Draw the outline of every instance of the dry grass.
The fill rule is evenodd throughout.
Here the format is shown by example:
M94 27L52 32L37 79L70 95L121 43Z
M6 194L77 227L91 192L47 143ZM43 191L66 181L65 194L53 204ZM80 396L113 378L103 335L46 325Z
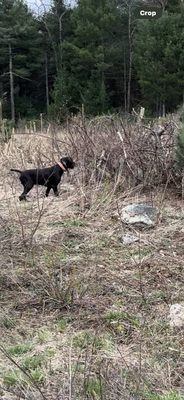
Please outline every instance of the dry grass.
M182 400L173 391L183 391L183 331L170 329L168 317L170 303L181 302L184 296L183 273L184 234L183 227L183 202L164 188L155 189L144 195L130 188L126 191L119 190L122 182L117 175L109 184L108 177L112 170L107 168L101 177L94 178L95 167L83 172L79 154L77 169L63 180L61 186L62 195L58 200L51 196L45 200L42 189L32 191L26 204L21 203L17 200L20 188L17 177L7 174L7 168L46 164L67 151L69 145L64 131L61 135L63 143L54 140L51 148L49 139L18 136L3 147L1 162L0 223L3 243L1 247L0 296L1 311L0 318L1 355L0 360L0 395L1 399L50 400L114 400L127 399ZM140 243L124 246L120 239L125 230L118 219L118 210L126 203L136 201L146 201L159 207L162 212L162 218L154 230L140 233ZM84 179L90 174L91 179L87 184ZM167 392L168 397L158 395ZM77 156L72 149L71 156Z

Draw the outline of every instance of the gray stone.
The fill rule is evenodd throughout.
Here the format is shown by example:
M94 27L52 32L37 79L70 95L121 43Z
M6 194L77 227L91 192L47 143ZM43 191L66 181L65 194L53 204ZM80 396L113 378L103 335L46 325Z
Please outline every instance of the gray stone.
M144 204L130 204L122 209L121 218L122 222L129 225L132 225L139 228L143 228L145 227L150 228L154 227L157 222L159 212L157 208Z
M183 327L184 325L184 304L179 304L177 303L170 306L170 315L169 313L170 325L172 327Z
M138 242L139 242L139 238L136 236L131 235L129 234L125 234L127 235L123 235L121 239L121 240L123 243L123 244L127 245L132 244Z

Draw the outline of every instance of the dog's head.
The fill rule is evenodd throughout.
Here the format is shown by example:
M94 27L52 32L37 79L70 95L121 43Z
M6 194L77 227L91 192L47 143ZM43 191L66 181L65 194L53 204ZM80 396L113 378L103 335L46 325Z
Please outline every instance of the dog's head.
M75 167L75 163L71 157L64 157L60 159L60 161L64 166L64 167L67 169L65 170L72 169Z

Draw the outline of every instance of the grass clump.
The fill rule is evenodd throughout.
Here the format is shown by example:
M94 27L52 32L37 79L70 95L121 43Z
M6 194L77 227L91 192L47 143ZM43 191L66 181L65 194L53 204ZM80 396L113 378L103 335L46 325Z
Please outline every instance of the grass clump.
M62 333L63 332L65 331L67 324L68 320L67 322L66 318L61 318L57 320L57 327L58 331Z
M46 357L41 354L37 354L39 355L34 355L26 358L22 364L21 368L16 370L9 370L2 374L2 379L4 384L8 387L15 386L19 384L29 384L31 379L35 382L40 383L44 381L44 374L42 369L43 365L46 361ZM30 379L28 377L26 373L26 371L28 372L31 378ZM25 369L25 374L24 372Z
M9 370L5 372L2 377L3 379L3 383L8 387L14 386L20 382L20 374L15 370Z
M45 379L43 371L40 367L38 367L30 371L30 374L32 378L34 381L34 382L38 383L42 383Z
M32 350L32 345L29 343L21 343L23 344L18 344L14 346L12 346L8 349L8 353L13 356L18 356L26 353Z
M40 367L46 362L46 358L44 354L34 354L36 355L26 357L23 363L23 367L31 371L31 370L35 370L39 367Z
M103 390L102 383L99 378L95 377L89 377L89 379L85 383L84 385L85 395L97 400L99 399L100 400L102 397Z
M121 310L108 310L104 316L104 319L109 322L127 321L132 325L138 327L139 325L139 320L133 316L128 313L128 312Z
M73 345L74 347L83 348L87 348L88 346L92 346L97 350L101 350L108 351L112 350L113 346L113 342L112 337L110 334L105 334L97 336L97 335L91 332L80 332L76 334L73 339Z
M37 342L42 345L43 344L47 343L49 339L49 332L46 330L40 330L37 335Z
M184 400L184 396L183 396L179 393L175 391L170 391L164 394L149 394L149 395L147 394L145 399L148 400Z
M16 323L13 319L6 316L1 318L0 319L0 326L5 328L7 329L11 329L15 327Z

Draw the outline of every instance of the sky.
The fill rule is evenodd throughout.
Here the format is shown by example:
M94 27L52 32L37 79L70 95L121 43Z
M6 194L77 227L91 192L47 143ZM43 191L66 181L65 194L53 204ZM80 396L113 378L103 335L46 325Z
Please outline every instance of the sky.
M50 7L51 1L49 0L26 0L27 3L29 7L30 8L35 12L39 14L46 10L48 10Z
M34 12L39 14L49 9L52 2L52 0L26 0L28 5ZM65 1L66 5L67 3L73 5L75 1L76 0L67 0Z

